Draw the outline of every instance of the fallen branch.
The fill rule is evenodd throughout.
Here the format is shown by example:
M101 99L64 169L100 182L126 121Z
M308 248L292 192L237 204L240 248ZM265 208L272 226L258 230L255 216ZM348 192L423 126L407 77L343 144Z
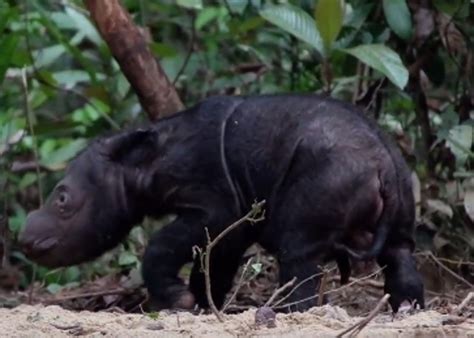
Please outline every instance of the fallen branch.
M470 261L457 260L445 258L443 257L437 257L435 256L438 261L453 264L459 266L463 265L474 266L474 262ZM429 257L430 255L434 255L430 252L419 252L414 254L416 256L420 256Z
M305 283L316 277L321 276L322 276L323 273L322 272L318 272L304 279L300 282L286 295L273 305L273 308L277 308L277 306L287 299L290 295L294 292ZM330 269L329 271L331 271Z
M202 252L200 252L203 269L204 270L205 280L206 294L209 306L220 322L223 322L222 313L217 308L213 300L212 295L210 275L210 259L212 250L219 242L223 238L229 233L243 223L248 221L253 223L261 221L264 219L264 214L262 210L263 205L265 204L265 200L253 204L251 209L248 213L225 229L218 235L212 240L211 240L208 228L205 228L206 232L207 240L207 244L206 248L203 261Z
M366 280L374 276L380 272L385 268L383 267L370 274L359 279L357 279L353 281L338 288L324 292L324 295L327 295L333 293L339 292L355 284L359 283L364 280ZM314 295L300 300L289 303L287 303L283 305L273 306L273 309L279 309L299 304L316 298L320 296L318 295Z
M444 270L456 279L465 284L471 288L474 288L474 285L452 270L445 265L434 255L430 252L426 254L429 257Z
M361 331L381 310L383 306L387 303L389 298L390 298L390 294L385 294L383 298L379 301L375 308L370 312L368 316L357 323L353 325L336 336L338 338L342 337L347 334L351 333L356 335L361 332Z
M132 291L127 289L121 288L112 290L107 290L92 292L82 293L64 296L62 297L55 297L54 299L46 300L45 303L50 304L67 301L69 300L73 300L81 298L96 297L112 295L126 294L132 292Z
M289 281L279 288L275 290L271 297L270 297L264 305L264 307L270 307L271 303L275 300L278 295L279 295L287 289L292 286L293 286L297 278L295 276L293 279Z
M60 330L69 330L76 329L80 327L80 324L64 325L57 324L53 323L48 323L52 326Z
M458 315L461 311L464 307L465 308L474 297L474 292L469 292L468 294L460 304L456 308L451 311L451 314Z
M328 272L327 270L323 270L323 274L321 280L319 290L317 305L320 306L324 305L323 304L324 294L328 280Z

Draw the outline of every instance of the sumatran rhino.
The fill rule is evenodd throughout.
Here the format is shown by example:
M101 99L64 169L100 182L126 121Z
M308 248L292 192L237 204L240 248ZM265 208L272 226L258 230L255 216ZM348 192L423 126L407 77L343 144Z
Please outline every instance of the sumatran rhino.
M243 97L213 97L174 115L163 119L146 129L128 131L95 140L70 163L63 180L59 181L44 207L30 214L20 240L26 255L40 264L50 267L67 266L91 260L117 245L144 216L160 217L166 214L176 214L176 220L155 233L150 240L142 264L144 281L152 299L162 307L182 308L207 307L204 278L198 258L194 263L188 288L178 276L179 268L193 260L193 246L206 247L206 227L212 239L250 210L255 201L265 200L265 220L255 224L247 222L233 230L212 250L211 265L212 297L218 307L222 306L243 254L250 245L258 243L277 257L282 285L295 277L300 281L316 273L323 262L336 258L347 278L349 256L359 259L376 259L379 265L385 266L385 291L391 295L389 301L395 313L404 300L415 301L424 308L423 284L412 255L415 243L413 238L415 210L410 172L399 151L374 122L352 106L333 99L312 95L270 95ZM289 310L305 310L316 304L314 295L320 280L316 277L304 283L288 296ZM364 233L374 237L369 246L360 251L351 244Z

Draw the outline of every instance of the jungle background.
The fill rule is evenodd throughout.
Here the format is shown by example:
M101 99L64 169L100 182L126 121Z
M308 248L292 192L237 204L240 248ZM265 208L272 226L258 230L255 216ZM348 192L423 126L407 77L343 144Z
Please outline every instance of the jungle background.
M379 1L357 0L338 1L314 0L287 1L243 0L206 1L202 0L122 0L122 4L141 28L150 49L163 68L185 106L189 106L212 94L254 94L292 92L315 92L352 102L378 121L396 140L413 171L414 192L417 203L417 258L432 295L445 295L459 287L472 289L474 281L474 180L473 163L474 65L474 0L397 0ZM42 299L68 301L76 298L64 295L64 291L82 287L89 291L89 297L81 297L78 307L100 308L119 306L127 310L135 309L141 298L130 291L140 287L140 259L150 233L167 221L146 220L142 227L136 227L120 246L93 262L66 268L50 270L36 265L24 257L17 244L17 237L23 226L28 212L38 207L61 177L68 161L92 139L104 133L149 122L133 89L99 33L82 1L0 0L0 274L0 306L13 306L20 301L11 295L12 289L25 297L21 301L34 301L37 294ZM257 250L250 253L246 280L253 281L254 295L268 289L260 280L274 272L273 260Z

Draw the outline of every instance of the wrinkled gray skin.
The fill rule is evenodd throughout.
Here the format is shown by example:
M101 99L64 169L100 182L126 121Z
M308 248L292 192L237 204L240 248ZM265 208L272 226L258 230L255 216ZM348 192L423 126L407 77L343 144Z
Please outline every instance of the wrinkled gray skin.
M177 219L152 236L143 259L143 277L152 299L160 307L191 308L196 304L206 308L204 276L196 259L191 275L189 288L177 277L180 267L193 260L192 249L195 245L204 247L206 243L205 227L213 238L249 210L254 201L266 199L266 220L257 224L246 223L233 231L214 249L211 259L211 278L214 301L220 308L229 289L243 253L252 243L258 243L279 259L281 284L295 277L300 281L318 272L318 265L335 258L346 279L350 271L349 256L359 259L375 259L385 267L385 291L391 294L390 302L395 312L403 300L415 300L424 307L423 285L413 257L414 204L409 171L397 147L389 141L375 124L352 106L334 100L312 95L276 95L252 97L214 97L176 115L163 119L148 129L125 132L96 140L69 165L64 179L58 183L44 207L30 214L20 239L26 254L39 263L51 267L71 265L91 260L117 245L145 215L157 217L172 213L177 215ZM293 292L287 301L292 302L312 297L320 279L314 278ZM314 298L289 306L286 310L304 310L316 304ZM361 238L369 238L370 245L355 245Z

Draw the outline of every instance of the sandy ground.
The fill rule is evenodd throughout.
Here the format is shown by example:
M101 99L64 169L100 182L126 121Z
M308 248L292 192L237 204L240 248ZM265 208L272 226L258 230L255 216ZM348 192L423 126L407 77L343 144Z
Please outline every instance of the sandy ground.
M171 314L159 313L154 316L135 314L125 314L105 312L72 312L57 306L21 305L12 309L0 309L0 337L68 337L75 336L98 337L259 337L333 337L361 319L357 317L351 317L341 308L328 305L311 309L307 313L276 314L276 327L270 328L263 326L257 327L255 323L255 310L251 310L235 315L225 315L223 324L214 315L194 315L187 313ZM358 337L374 337L378 338L401 337L474 337L474 319L467 319L446 315L433 311L424 311L409 315L405 314L393 320L391 314L380 314L361 331Z

